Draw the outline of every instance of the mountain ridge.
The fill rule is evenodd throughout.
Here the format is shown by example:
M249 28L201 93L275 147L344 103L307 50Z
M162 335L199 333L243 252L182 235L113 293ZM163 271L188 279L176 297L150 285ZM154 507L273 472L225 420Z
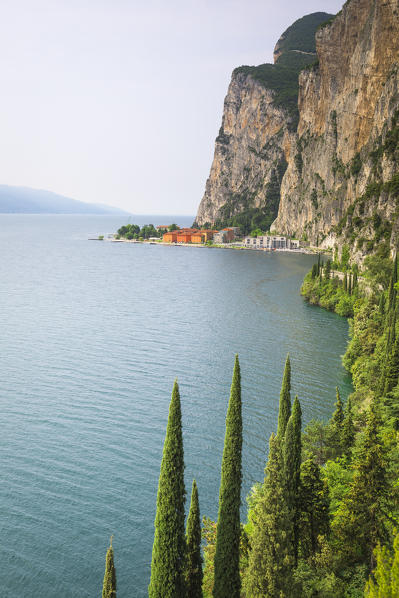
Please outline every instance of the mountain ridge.
M24 186L15 186L0 184L0 213L18 214L123 214L128 214L128 212L115 207L102 204L92 204L73 199L63 195L50 191L42 189L36 189Z

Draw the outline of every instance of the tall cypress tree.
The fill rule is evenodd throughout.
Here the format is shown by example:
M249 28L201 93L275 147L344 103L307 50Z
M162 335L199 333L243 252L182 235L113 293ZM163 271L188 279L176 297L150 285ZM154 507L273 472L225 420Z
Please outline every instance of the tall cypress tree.
M391 275L389 287L388 292L388 313L394 309L396 303L397 293L396 286L395 286L398 281L398 254L397 251L393 262Z
M185 516L184 509L185 497L184 474L184 460L180 397L177 381L175 381L171 399L158 488L154 541L152 554L151 577L149 588L149 598L180 598L186 596L184 575L185 571L185 555L186 551L185 538Z
M301 556L306 559L315 555L319 548L319 536L327 535L329 528L329 505L328 486L322 481L320 468L316 462L314 457L302 462L301 469L300 500L300 536Z
M286 360L281 389L280 396L279 406L278 425L277 434L280 438L284 438L286 428L291 412L291 397L290 393L291 389L291 371L290 358L288 353Z
M240 526L241 483L242 479L242 421L241 382L239 360L236 354L230 397L226 420L226 429L222 462L217 529L216 548L214 564L214 580L213 597L218 598L239 598L241 585L239 567L239 552L241 531Z
M355 430L353 418L352 405L350 397L348 397L344 413L344 418L342 426L342 449L344 454L348 455L350 450L353 446L355 437Z
M399 372L399 334L395 339L395 341L391 353L388 358L385 369L384 378L384 395L386 395L398 384Z
M286 490L285 495L288 509L292 522L292 535L291 539L292 545L292 551L296 564L298 556L299 530L299 496L300 478L301 456L301 422L302 418L301 407L297 396L294 401L292 413L287 424L284 440L283 449L283 458L284 480Z
M202 598L202 581L203 577L201 549L201 526L198 491L196 482L194 478L192 485L191 501L186 530L187 559L186 562L186 590L188 598Z
M114 554L112 544L112 537L111 535L110 545L107 551L106 556L105 572L104 577L103 583L102 598L116 598L116 572L114 564Z
M345 271L345 274L343 282L344 291L347 292L348 286L348 281L347 274Z
M336 398L335 409L332 417L329 423L328 430L328 442L332 458L336 458L336 457L341 455L342 451L342 441L344 417L344 411L342 402L340 394L338 387L336 387Z
M270 439L269 455L265 473L266 475L260 498L253 510L253 529L247 574L245 580L245 594L250 597L287 597L293 595L293 583L292 576L294 565L294 558L292 548L292 517L287 505L282 453L280 437L272 435Z

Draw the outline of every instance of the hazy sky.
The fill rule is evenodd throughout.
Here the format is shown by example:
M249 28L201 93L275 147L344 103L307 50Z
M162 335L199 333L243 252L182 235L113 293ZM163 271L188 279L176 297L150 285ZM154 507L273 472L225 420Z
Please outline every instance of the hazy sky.
M0 145L1 183L47 189L84 201L105 203L143 214L194 214L201 199L213 156L214 141L221 123L223 103L232 71L237 65L272 62L273 47L281 33L297 18L315 11L337 13L343 2L336 0L287 0L283 2L252 0L149 0L140 2L135 0L1 0L0 5Z

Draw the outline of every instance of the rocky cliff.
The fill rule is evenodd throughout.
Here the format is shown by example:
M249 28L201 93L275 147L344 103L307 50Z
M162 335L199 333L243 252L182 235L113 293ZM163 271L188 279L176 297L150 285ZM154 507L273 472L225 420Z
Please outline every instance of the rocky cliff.
M281 187L281 198L278 216L272 228L281 232L307 238L314 244L330 247L348 245L358 262L372 251L390 246L391 251L398 241L399 151L399 77L398 72L399 50L399 0L349 0L334 20L319 29L316 34L316 48L319 62L313 68L302 71L299 78L299 119L295 151L291 155Z
M296 148L296 131L298 120L297 100L298 96L298 75L302 67L316 58L314 37L317 26L331 16L325 13L315 13L297 21L282 35L276 46L274 57L275 65L265 64L258 67L240 67L234 71L225 101L222 123L216 142L214 157L204 196L200 204L196 220L199 225L209 224L240 224L245 232L254 227L268 228L276 216L280 200L280 187L282 178Z

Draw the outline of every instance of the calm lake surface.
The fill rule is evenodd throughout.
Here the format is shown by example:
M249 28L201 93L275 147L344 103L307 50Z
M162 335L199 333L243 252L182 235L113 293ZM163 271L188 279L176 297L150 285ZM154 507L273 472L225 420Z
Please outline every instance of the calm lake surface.
M335 399L335 385L339 385L345 398L352 388L340 360L348 339L347 320L306 304L299 295L300 283L314 261L312 256L99 242L88 242L88 235L111 232L129 220L121 216L70 216L0 215L0 298L2 311L0 374L0 512L2 580L2 598L92 597L101 595L105 554L109 538L113 533L119 598L145 597L148 587L158 477L173 378L178 377L182 399L187 487L190 491L193 476L198 481L202 514L216 517L225 418L235 352L239 352L242 374L244 427L243 500L254 482L262 479L269 435L276 429L279 390L286 353L291 353L294 392L300 397L305 420L330 417ZM130 222L164 224L165 217L139 217ZM192 218L173 219L181 225L191 225Z

